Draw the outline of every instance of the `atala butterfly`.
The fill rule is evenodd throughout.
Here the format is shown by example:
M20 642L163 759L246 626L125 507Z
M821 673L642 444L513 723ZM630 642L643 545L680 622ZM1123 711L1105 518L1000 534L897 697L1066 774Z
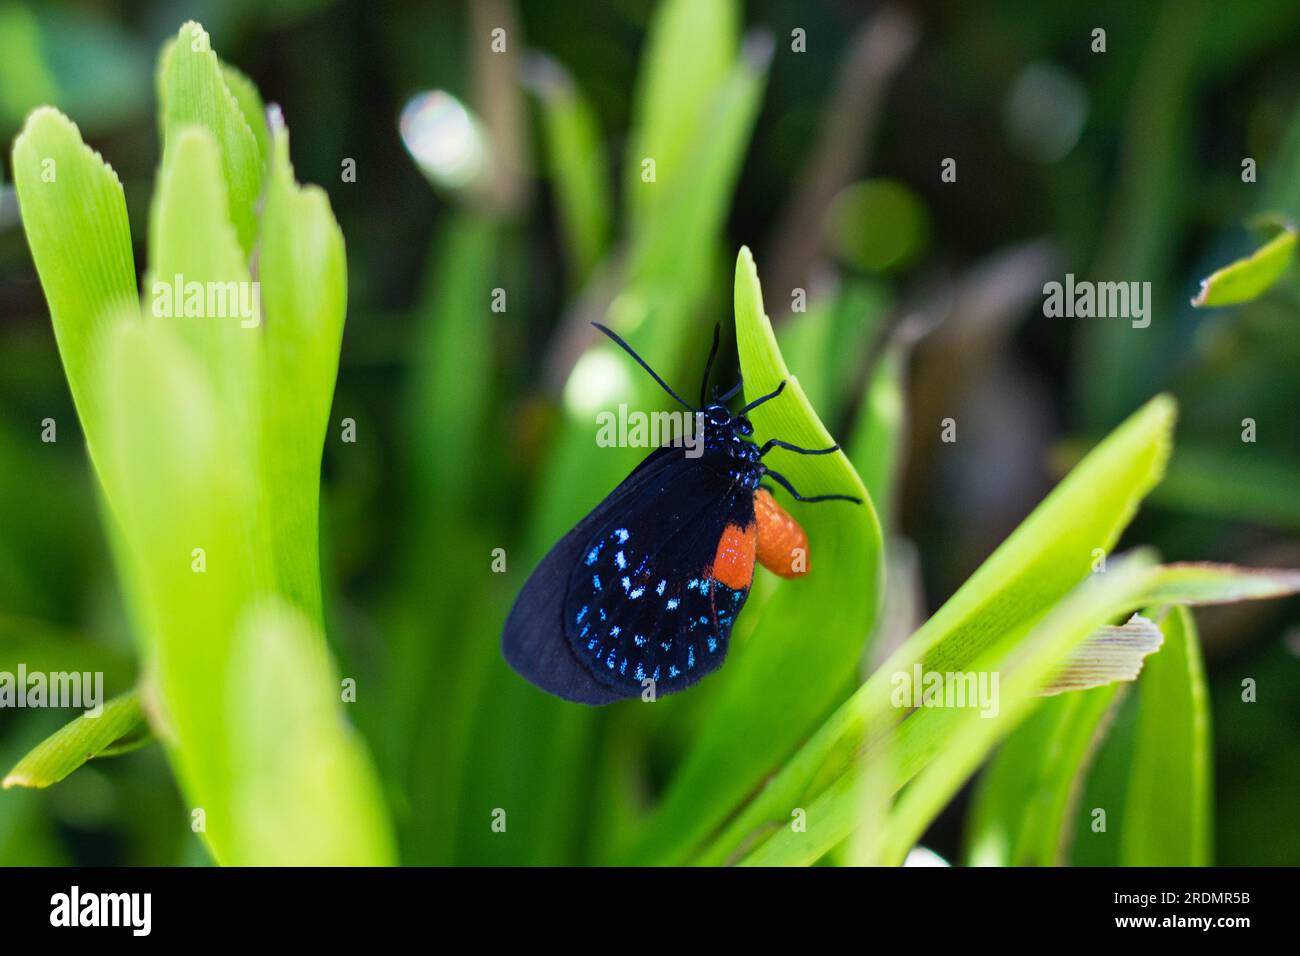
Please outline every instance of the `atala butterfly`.
M794 577L807 571L807 539L802 529L761 484L768 477L803 502L839 500L861 504L861 499L837 493L803 497L782 474L767 467L763 460L774 448L807 455L830 454L839 448L807 449L773 438L757 446L748 412L781 395L786 382L732 414L726 404L740 392L741 384L706 405L705 394L719 339L716 327L697 406L685 402L618 334L596 323L596 327L626 351L671 397L695 414L703 429L702 451L692 458L685 446L669 445L656 449L588 515L550 550L524 584L507 619L502 640L504 658L519 674L543 690L570 701L598 705L640 695L653 682L656 696L685 689L721 666L726 656L730 634L750 590L755 560L782 577Z

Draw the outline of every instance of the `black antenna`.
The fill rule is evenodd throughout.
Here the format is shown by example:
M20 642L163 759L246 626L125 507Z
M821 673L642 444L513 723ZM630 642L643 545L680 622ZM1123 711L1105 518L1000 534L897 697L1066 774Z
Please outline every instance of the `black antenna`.
M635 360L665 391L686 408L694 412L699 410L684 400L641 358L631 346L613 331L600 323L592 322L592 325L615 342Z
M706 364L700 388L700 407L704 406L711 369L719 348L720 332L720 323L716 323L714 329L712 343L708 358Z

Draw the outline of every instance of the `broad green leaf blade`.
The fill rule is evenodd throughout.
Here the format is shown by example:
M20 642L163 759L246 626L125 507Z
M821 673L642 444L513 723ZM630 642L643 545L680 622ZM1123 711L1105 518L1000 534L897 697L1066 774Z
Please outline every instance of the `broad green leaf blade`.
M1121 698L1126 685L1117 683L1083 692L1065 694L1043 703L1002 745L980 781L968 819L966 863L973 866L1063 865L1073 828L1077 800L1097 745L1105 733L1108 719Z
M634 228L640 228L673 194L686 188L688 179L697 173L687 156L706 128L706 107L715 92L721 87L736 57L740 17L735 0L667 0L659 5L649 28L633 103L632 131L626 158L625 191ZM645 160L654 161L654 180L646 183L643 173Z
M230 219L217 142L205 127L190 125L173 130L166 146L151 211L149 235L150 265L146 281L147 311L153 320L165 324L189 345L195 357L207 367L225 413L237 419L237 432L252 433L252 404L256 397L258 308L249 270ZM245 458L255 451L250 441L241 453Z
M553 183L574 286L580 286L607 251L612 215L599 125L594 109L570 76L558 63L537 55L530 64L533 81L540 105L548 171Z
M233 756L231 784L236 827L229 862L235 865L347 866L392 864L395 852L378 781L361 740L341 717L340 682L320 649L324 641L300 612L275 602L253 609L241 623L234 644L235 658L245 664L245 674L228 685L226 740Z
M250 518L251 479L246 464L231 453L241 447L234 421L222 416L206 369L164 319L145 323L121 321L101 345L98 400L104 407L102 480L121 542L115 550L125 591L133 600L132 615L141 658L151 662L150 720L167 748L190 807L203 809L207 820L204 837L219 861L229 861L237 824L230 800L232 754L224 738L232 716L226 711L230 684L238 682L232 642L237 621L266 556L254 543Z
M185 126L195 124L207 127L218 145L230 216L245 256L251 253L257 231L256 204L261 190L263 157L258 141L237 99L226 84L221 63L211 48L209 34L199 25L191 21L182 26L175 41L165 49L159 63L159 93L165 145Z
M347 301L347 280L344 241L325 192L316 186L298 187L289 159L287 130L276 131L260 236L259 267L264 327L256 331L261 333L261 498L279 592L303 611L317 630L323 629L318 522L321 461L338 368Z
M24 227L49 308L64 368L93 456L97 455L99 407L91 399L90 371L97 340L118 309L138 302L130 233L122 187L113 169L83 143L76 126L56 110L44 108L34 111L14 145L13 164L15 183Z
M14 766L3 780L3 788L20 787L44 788L62 780L91 758L113 755L115 744L121 744L124 740L140 738L147 727L136 693L132 692L103 703L102 712L95 716L83 714L35 747Z
M1086 457L930 620L911 636L827 722L783 770L710 847L707 860L724 862L774 824L786 821L791 807L808 807L821 789L846 776L868 736L882 734L902 716L891 704L891 676L898 672L910 673L919 662L925 671L962 671L991 648L1010 645L1091 572L1097 550L1108 551L1131 518L1142 496L1158 481L1169 450L1174 414L1173 401L1163 396L1152 400Z
M805 495L836 493L861 497L863 503L829 502L810 505L782 502L803 525L809 539L808 576L780 583L748 640L734 649L720 676L718 696L633 858L655 863L680 862L762 782L836 700L851 680L878 607L883 574L881 535L876 515L860 479L843 453L815 457L775 452L766 459L770 468L778 469ZM735 285L737 342L748 401L787 382L784 394L752 412L758 441L774 435L805 448L825 448L835 442L806 399L797 378L789 375L764 309L756 267L747 248L737 258Z
M1212 864L1212 761L1210 717L1203 665L1193 615L1183 607L1174 607L1160 624L1166 640L1164 648L1148 662L1138 686L1138 722L1120 843L1120 864L1131 866L1207 866Z
M1214 307L1238 304L1252 301L1268 290L1282 277L1293 261L1297 242L1297 231L1288 227L1245 259L1238 260L1216 271L1202 281L1200 290L1191 304L1198 307Z

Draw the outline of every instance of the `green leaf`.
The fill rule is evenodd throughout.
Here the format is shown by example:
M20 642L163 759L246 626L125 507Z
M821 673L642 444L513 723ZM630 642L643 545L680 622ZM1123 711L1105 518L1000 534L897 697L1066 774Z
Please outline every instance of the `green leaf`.
M165 146L183 127L193 124L204 126L211 132L218 146L230 217L246 257L251 253L257 231L256 205L261 189L263 156L258 141L239 102L226 83L222 65L211 48L209 36L201 26L191 21L182 26L175 41L167 46L160 58L158 84Z
M830 502L810 505L782 502L805 528L809 541L808 576L780 583L749 638L733 650L726 669L718 675L718 695L633 858L651 863L680 862L762 782L839 697L852 678L880 601L883 572L880 527L865 489L844 453L812 457L774 451L766 461L805 495L836 493L862 497L864 503ZM784 394L752 411L758 441L773 435L806 448L824 448L835 442L806 399L798 379L789 375L764 309L756 268L749 250L743 247L737 259L735 285L737 342L748 401L787 383ZM814 639L808 632L807 623L815 615L818 622Z
M902 466L904 432L906 425L905 400L903 389L904 370L907 356L905 346L893 345L883 353L871 378L857 414L854 430L848 443L849 455L879 511L887 534L890 529L896 508L895 488Z
M888 299L880 285L859 280L847 284L833 293L816 296L806 304L806 312L791 311L776 323L778 343L790 369L800 376L809 399L826 419L838 421L848 417L850 399L857 401L864 357L869 354L871 340L887 316ZM884 510L881 501L872 493L878 510ZM871 485L860 467L870 492Z
M235 420L222 416L207 369L175 332L172 320L124 321L117 323L101 345L102 389L96 394L104 410L102 480L121 543L115 550L125 591L133 601L132 616L141 658L151 662L151 719L169 751L186 798L207 813L206 839L219 860L227 860L237 824L230 805L231 752L224 739L231 717L226 711L229 687L238 677L231 643L243 604L255 590L254 578L265 564L264 551L255 544L251 518L251 478L247 464L231 454L242 447Z
M256 397L257 363L257 336L245 325L237 307L241 296L251 297L251 274L229 215L226 188L221 174L219 146L208 128L190 124L173 131L166 146L151 209L149 236L150 264L145 283L152 317L169 325L190 346L193 357L211 369L211 381L228 413L237 417L236 432L251 433L252 403ZM199 287L204 299L200 317L186 314L188 290ZM208 315L207 289L220 289L225 297L214 315ZM245 458L254 452L250 441L241 453Z
M901 863L908 850L993 748L1041 702L1041 693L1062 661L1102 624L1143 607L1168 603L1201 604L1280 596L1300 591L1300 573L1215 566L1155 566L1148 554L1112 562L1109 570L1082 583L1022 639L983 655L966 669L1001 676L996 712L990 717L978 708L923 708L912 713L891 733L862 753L862 764L888 776L888 790L903 790L878 837L865 853L874 863ZM807 833L778 832L744 860L751 865L790 864L815 860L851 832L860 790L859 771L851 767L807 806Z
M1003 744L980 780L967 826L967 863L982 866L1065 865L1069 860L1070 842L1077 830L1077 810L1091 764L1129 685L1146 656L1160 646L1161 631L1145 617L1134 617L1126 626L1101 628L1076 651L1071 660L1090 689L1061 694L1043 703ZM1062 683L1059 675L1053 679L1053 687Z
M265 171L271 156L272 149L271 132L267 121L266 108L261 96L254 83L240 71L225 62L221 63L222 77L227 87L239 106L257 142L261 168Z
M321 461L338 368L347 302L347 278L344 240L325 193L317 186L298 187L289 159L287 130L276 130L271 171L266 191L259 255L262 308L266 319L262 331L261 434L262 501L279 591L305 613L317 629L323 629L318 524Z
M20 787L44 788L62 780L90 759L122 752L123 741L147 739L147 727L136 692L132 692L103 703L102 713L95 716L83 714L39 744L18 762L3 780L3 788Z
M740 15L734 0L666 0L657 7L647 37L633 103L632 132L627 151L625 189L634 228L639 228L649 216L658 212L671 195L688 188L689 179L698 172L688 156L707 127L708 103L722 86L736 57ZM654 182L642 181L644 160L654 161Z
M1120 863L1127 866L1212 866L1212 804L1211 725L1204 671L1193 615L1182 607L1174 607L1161 623L1166 646L1149 661L1139 682L1137 729L1120 839Z
M405 426L412 451L413 481L420 487L420 510L438 510L437 523L463 516L475 494L473 463L479 458L491 400L493 329L488 317L500 239L497 227L485 216L467 213L450 218L439 234L428 265L429 276L420 301L418 336L413 348L417 369L408 391ZM431 534L436 524L425 523L424 530ZM439 488L438 495L426 495L429 488ZM420 540L418 547L424 549L428 540Z
M126 251L120 272L132 272L120 185L80 143L74 128L55 113L37 113L16 152L34 212L26 226L61 334L60 347L103 489L109 538L146 672L150 722L163 740L187 802L206 813L205 841L220 862L294 861L384 863L393 857L383 801L359 742L341 725L322 629L317 528L320 458L337 367L346 296L343 240L322 191L294 183L285 133L279 129L265 194L261 236L256 235L263 156L201 28L189 23L164 56L159 76L166 142L150 224L150 315L142 318L132 281L110 282L118 271L69 255L87 235L92 253ZM45 208L36 164L50 142L67 154L70 184L79 189ZM240 307L252 303L248 252L257 239L265 325ZM202 316L193 316L175 296L175 280L206 291ZM121 218L121 239L96 227L100 206ZM63 311L59 296L73 277L81 283ZM295 610L249 617L282 599ZM246 699L246 677L258 680L256 700ZM250 111L258 106L254 90L239 93ZM217 285L226 293L224 304L210 298Z
M749 41L716 89L696 91L704 119L699 131L690 137L689 153L684 157L681 178L670 191L660 182L639 185L640 190L664 190L655 197L656 215L634 227L627 269L629 287L650 300L651 309L665 296L672 302L687 301L702 294L716 239L729 211L739 170L751 138L771 58L771 42ZM653 323L649 330L660 337L675 329L676 322Z
M98 154L84 145L76 125L56 110L42 107L31 114L13 149L14 178L25 232L48 303L61 358L78 413L84 424L93 457L97 456L96 443L100 410L90 397L90 374L95 346L114 311L128 305L134 309L138 299L130 234L123 189L117 176Z
M321 649L323 641L300 612L276 602L254 608L241 623L234 644L234 658L247 664L244 675L229 684L225 737L232 754L232 805L237 824L228 862L235 865L351 866L395 863L395 851L377 779L363 744L342 718L339 680Z
M1125 114L1119 133L1125 158L1106 192L1111 204L1105 212L1105 231L1098 240L1096 258L1089 266L1089 278L1096 281L1167 277L1176 267L1189 208L1185 186L1196 154L1192 132L1197 114L1194 95L1210 35L1208 5L1162 6L1134 51L1135 75L1114 93ZM1135 329L1126 321L1088 321L1079 328L1074 347L1073 392L1082 415L1092 428L1111 427L1150 392L1148 385L1174 349L1172 324L1156 316L1147 328ZM1158 295L1163 283L1152 283Z
M406 798L434 816L451 818L464 780L497 756L484 754L468 734L411 735L408 729L415 722L432 721L441 726L470 727L483 671L499 660L497 607L510 596L486 592L480 568L463 559L466 553L487 553L502 539L482 540L493 533L479 506L483 498L482 469L494 467L496 446L488 416L492 400L493 326L487 319L501 240L500 228L485 216L467 212L454 215L443 225L429 257L426 283L415 315L414 369L404 394L401 421L407 468L407 512L402 543L402 571L394 585L395 618L386 628L392 635L392 666L381 721L393 761L406 779ZM402 838L404 863L448 865L457 835L451 828L427 827L414 820ZM444 537L462 542L457 549L428 549L428 542ZM453 693L429 696L430 680L446 680ZM444 625L431 633L427 622L435 615Z
M1116 683L1087 691L1064 694L1044 702L1003 744L980 780L968 821L966 863L973 866L1052 866L1066 863L1070 839L1073 835L1077 803L1093 754L1127 685Z
M807 807L825 787L848 776L869 733L882 734L902 717L890 701L891 676L921 663L925 671L947 672L966 669L980 656L1013 642L1092 571L1095 550L1108 551L1132 516L1142 496L1158 481L1169 450L1175 405L1166 397L1158 397L1129 419L1076 467L935 615L903 644L816 734L746 810L711 844L707 860L724 862L776 824L787 820L792 807ZM927 722L944 711L926 711Z
M606 252L609 242L612 203L607 182L599 125L594 109L570 76L558 63L538 56L532 63L533 84L540 104L548 172L554 183L561 224L566 238L563 246L572 258L569 264L575 287L581 285Z
M1298 234L1294 228L1287 228L1246 258L1240 259L1216 271L1202 281L1200 290L1191 305L1198 307L1215 307L1251 302L1272 287L1288 269L1294 257Z

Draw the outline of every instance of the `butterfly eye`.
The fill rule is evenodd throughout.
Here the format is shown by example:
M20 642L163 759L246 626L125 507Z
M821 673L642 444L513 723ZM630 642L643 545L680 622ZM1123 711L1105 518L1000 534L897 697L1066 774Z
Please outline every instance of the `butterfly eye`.
M733 424L736 431L740 434L747 437L753 434L754 429L751 422L746 417L739 417L733 420Z
M715 425L724 426L731 420L730 414L725 407L718 405L712 405L707 410L710 422Z

